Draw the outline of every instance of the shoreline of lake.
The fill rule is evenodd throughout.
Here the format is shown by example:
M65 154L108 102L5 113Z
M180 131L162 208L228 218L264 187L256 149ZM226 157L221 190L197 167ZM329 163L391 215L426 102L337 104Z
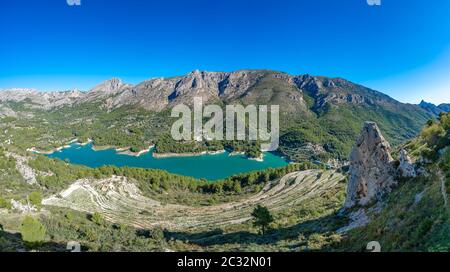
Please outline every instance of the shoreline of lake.
M226 150L219 150L217 151L206 151L200 152L180 153L159 153L153 152L152 155L153 157L158 159L161 158L175 158L192 157L196 157L206 155L214 155L226 153Z
M93 140L89 138L87 142L79 142L78 139L74 139L68 142L68 144L60 147L55 148L49 151L43 151L39 150L35 147L27 149L27 151L48 156L61 151L72 147L72 145L85 146L92 144L91 149L96 152L101 151L109 150L113 150L119 155L124 155L134 157L139 157L145 154L152 152L152 157L156 159L173 158L182 158L197 157L207 155L215 155L222 154L227 152L226 150L210 151L197 152L179 153L158 153L153 150L156 145L152 145L147 149L142 150L138 152L134 152L130 151L130 147L122 147L122 148L109 145L103 146L96 146ZM256 158L252 158L247 156L246 159L259 162L264 162L264 153L261 153L260 157ZM228 154L228 156L245 156L246 153L241 151L233 151Z
M73 144L83 146L85 146L93 142L93 140L89 139L88 140L88 141L84 143L81 143L77 140L79 139L74 139L70 141L69 141L67 145L59 146L61 147L54 148L49 151L45 151L39 150L35 147L32 147L25 150L28 152L30 152L45 155L50 155L57 152L61 151L64 149L70 148L72 145Z
M121 155L125 155L130 156L139 157L147 153L151 152L151 150L156 146L152 145L147 148L149 149L145 149L138 152L133 152L129 150L131 148L116 148L115 150L117 154Z
M29 148L25 150L28 152L30 152L45 155L50 155L54 153L58 152L64 149L72 147L70 145L66 145L64 146L59 147L49 150L51 151L45 151L39 150L35 147Z
M257 158L246 156L246 155L246 152L242 151L234 151L229 153L229 156L245 156L249 160L260 162L263 162L264 160L264 154L262 151L261 154L259 157L255 157Z
M246 157L250 160L255 160L253 161L263 162L264 160L264 155L262 152L261 155L258 157L256 158Z
M245 156L229 156L230 152L225 150L198 152L201 154L157 154L154 157L154 148L147 150L141 151L141 156L131 155L130 153L124 154L115 150L121 151L125 149L112 148L96 151L93 148L93 143L83 146L79 144L72 144L69 148L47 155L47 157L62 160L77 165L84 165L92 168L96 168L108 165L120 167L127 167L149 169L158 169L172 173L202 179L202 178L213 181L226 178L235 175L272 168L283 167L289 164L285 159L269 152L264 153L264 160L252 159Z
M79 142L77 138L73 140L69 141L67 145L62 146L55 148L48 151L39 150L35 147L28 148L26 151L39 154L45 155L49 155L72 147L72 145L82 146L86 146L92 144L92 150L97 151L102 151L111 149L116 151L117 154L131 156L138 157L144 154L151 152L151 149L155 147L154 145L149 146L149 148L138 152L133 152L129 150L131 147L120 148L113 146L108 145L106 146L95 146L97 145L91 143L95 142L89 138L87 142Z

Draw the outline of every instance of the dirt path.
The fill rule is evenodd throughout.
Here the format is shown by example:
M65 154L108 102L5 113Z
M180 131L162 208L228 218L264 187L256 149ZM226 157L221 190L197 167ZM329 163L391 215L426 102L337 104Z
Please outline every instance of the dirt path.
M335 186L345 177L333 171L310 170L301 172L290 173L278 181L266 185L262 191L241 201L203 207L195 207L170 204L164 205L157 201L143 196L135 185L122 177L115 177L97 181L81 180L73 184L66 190L43 201L43 205L66 207L76 210L90 213L99 212L106 218L114 222L119 222L143 228L150 228L158 226L173 230L177 230L204 227L217 227L225 225L242 223L251 219L250 215L254 207L258 204L264 205L273 211L282 210L318 195Z

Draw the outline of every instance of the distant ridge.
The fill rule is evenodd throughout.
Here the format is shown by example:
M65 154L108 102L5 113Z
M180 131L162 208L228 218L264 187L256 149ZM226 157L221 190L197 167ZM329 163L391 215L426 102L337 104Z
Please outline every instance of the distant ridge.
M432 103L426 102L423 99L419 105L419 106L428 112L436 116L437 116L441 113L448 112L450 111L450 104L441 104L437 106L436 105Z

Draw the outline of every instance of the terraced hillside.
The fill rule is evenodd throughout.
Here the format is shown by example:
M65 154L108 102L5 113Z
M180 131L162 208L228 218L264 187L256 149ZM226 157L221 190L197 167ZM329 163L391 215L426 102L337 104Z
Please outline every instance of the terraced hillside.
M257 204L264 205L272 211L282 211L305 201L310 200L335 187L341 181L345 179L343 175L334 171L311 170L291 173L276 181L267 184L262 191L243 200L211 206L196 207L171 204L164 205L160 202L143 196L137 187L125 178L115 176L109 179L95 180L84 179L78 181L62 192L44 200L43 205L65 207L84 212L91 213L97 212L110 221L128 224L138 228L149 228L160 227L172 230L181 230L210 228L242 223L250 220L252 211Z

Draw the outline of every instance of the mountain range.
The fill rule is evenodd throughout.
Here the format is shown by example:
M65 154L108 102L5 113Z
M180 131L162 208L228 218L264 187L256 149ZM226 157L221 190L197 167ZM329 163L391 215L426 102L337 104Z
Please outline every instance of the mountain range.
M292 159L298 160L328 154L346 158L365 121L376 121L385 133L388 140L395 145L415 136L426 121L436 116L435 112L429 110L422 105L404 104L382 93L344 79L319 76L303 75L294 76L281 72L266 70L243 70L232 72L210 72L195 70L186 75L168 78L157 78L146 80L136 85L125 84L122 80L114 78L97 85L89 91L42 92L28 89L12 89L0 91L0 116L15 116L23 114L14 109L14 105L21 104L21 110L43 110L57 114L67 109L80 113L82 106L94 104L105 112L123 109L139 109L156 113L163 113L179 103L192 104L194 97L202 97L206 103L229 104L237 104L280 105L281 150Z
M423 100L422 100L419 105L421 107L428 112L432 114L437 116L441 113L445 113L450 111L450 104L444 104L444 103L437 106L434 104L426 102Z
M289 101L297 111L307 109L320 110L328 104L336 105L347 104L388 107L405 107L421 112L413 105L403 104L381 93L343 79L306 75L293 76L280 72L265 70L243 70L229 73L223 72L209 72L196 70L186 75L169 78L157 78L146 80L136 85L125 84L121 79L114 78L101 83L87 92L75 90L59 92L43 92L33 89L7 89L0 91L0 102L10 101L21 102L28 102L30 106L47 109L88 102L102 101L107 108L115 108L127 105L139 106L152 111L159 111L180 103L188 103L194 96L201 96L205 101L214 102L220 101L230 103L239 100L248 103L255 102L260 103L264 102ZM434 108L444 111L450 109L450 104L442 104L438 106L422 101L419 106L429 112L435 112ZM308 104L303 95L309 96L314 99L312 107ZM294 108L287 105L290 111Z

